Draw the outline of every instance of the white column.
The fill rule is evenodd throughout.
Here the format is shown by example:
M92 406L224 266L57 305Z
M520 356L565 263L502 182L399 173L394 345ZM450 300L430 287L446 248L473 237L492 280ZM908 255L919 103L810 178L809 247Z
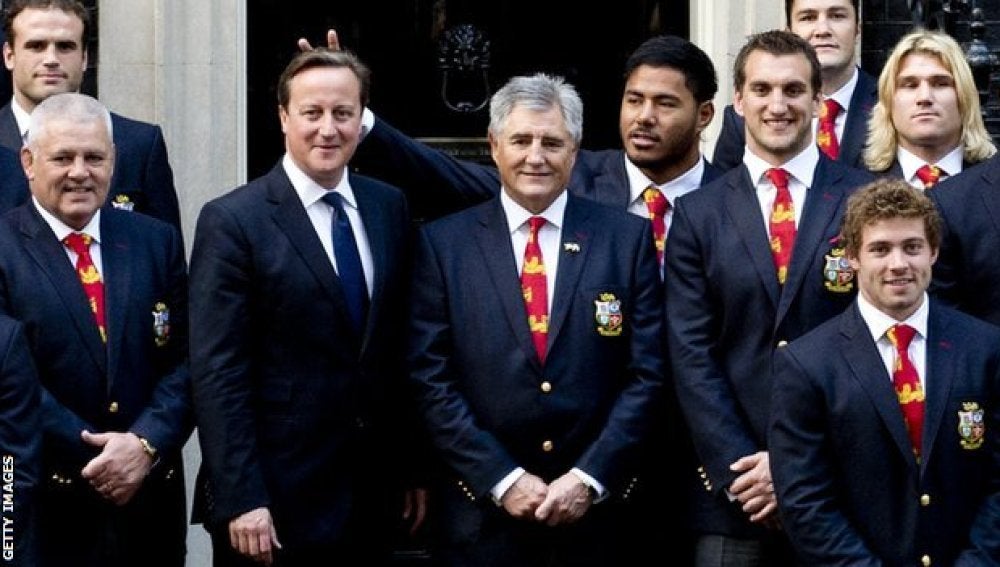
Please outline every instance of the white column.
M784 0L691 0L690 39L708 54L715 66L719 84L719 92L715 99L716 115L703 137L702 150L707 157L711 158L722 123L723 108L732 102L733 94L732 74L735 57L749 35L766 30L785 27Z

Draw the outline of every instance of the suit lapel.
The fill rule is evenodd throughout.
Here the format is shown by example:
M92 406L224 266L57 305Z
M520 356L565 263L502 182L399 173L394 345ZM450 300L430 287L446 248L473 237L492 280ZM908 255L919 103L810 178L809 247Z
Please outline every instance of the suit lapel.
M588 257L592 243L587 230L587 213L578 207L575 198L568 196L561 236L558 265L553 300L554 305L550 309L550 320L548 338L548 351L550 352L563 325L574 299L577 285Z
M992 164L983 172L983 190L978 192L987 211L995 231L1000 232L1000 158L994 158Z
M296 192L279 164L268 175L268 200L274 207L272 215L277 225L284 233L342 316L340 320L345 322L350 320L345 298L337 275Z
M481 226L477 232L476 239L489 275L513 333L532 366L540 371L541 366L537 356L529 329L521 285L517 273L515 256L512 249L508 224L499 199L492 200L490 206L480 209L479 222Z
M388 240L390 233L396 233L389 229L385 213L370 193L364 190L363 180L353 180L352 184L354 193L370 247L373 262L372 287L369 310L362 341L362 352L370 339L373 327L371 322L376 320L383 305L386 271L389 262L395 262L396 258L390 258L391 248Z
M865 72L859 71L858 80L852 95L843 133L840 154L838 161L846 165L854 167L860 165L865 141L867 137L867 124L873 107L877 99L877 87L874 80Z
M89 302L74 268L70 263L66 252L49 227L35 209L33 204L29 203L20 208L20 230L25 239L25 248L58 293L66 310L74 324L87 351L102 375L107 375L107 353L89 307Z
M734 221L745 248L766 290L773 308L778 303L779 289L768 237L760 211L760 204L755 193L755 186L745 165L741 165L727 177L728 189L725 194L725 206L728 213Z
M925 396L925 414L921 453L921 471L932 457L934 442L944 419L952 386L955 381L955 367L953 346L958 339L954 334L948 320L935 309L935 305L931 302L928 323L928 334L926 346L926 367L924 380Z
M867 394L882 419L885 426L905 460L916 467L916 462L896 393L881 357L868 329L857 308L857 303L853 304L840 318L840 330L845 342L841 347L839 355L842 356L852 370L853 376Z
M11 149L19 153L23 141L14 116L10 102L0 109L0 145Z
M592 200L620 209L627 209L630 203L630 184L625 169L624 152L616 152L612 154L617 158L610 166L601 168L601 173L594 178L595 194L590 196Z
M128 318L132 273L129 259L131 243L128 229L119 222L120 218L106 211L101 214L101 248L104 277L106 320L108 336L108 385L110 389L116 376L120 353L123 348L123 338L128 331L126 325ZM152 315L148 323L152 324ZM153 306L148 306L151 312Z
M821 156L815 170L813 187L808 188L803 210L797 231L787 279L781 294L776 320L776 327L793 302L796 295L809 275L809 270L818 270L812 262L820 245L829 245L824 240L827 227L834 221L844 196L840 183L842 176L842 170L834 170L832 163L828 158Z

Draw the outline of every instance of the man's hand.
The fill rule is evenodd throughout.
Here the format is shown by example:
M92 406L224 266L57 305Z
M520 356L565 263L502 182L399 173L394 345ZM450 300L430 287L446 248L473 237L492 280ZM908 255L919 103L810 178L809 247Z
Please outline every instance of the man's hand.
M425 519L427 510L428 494L427 489L421 488L407 490L404 495L404 503L402 515L403 520L410 522L409 534L413 537L422 525Z
M592 503L592 500L588 486L577 476L570 471L550 483L547 495L542 503L535 511L535 518L539 521L551 526L574 522L581 518L588 510Z
M153 459L145 450L137 435L130 432L120 432L94 433L84 430L81 435L83 441L102 450L99 455L90 460L80 473L102 497L119 506L126 504L134 496L141 486L153 464Z
M731 470L742 474L735 479L730 488L730 492L742 505L743 511L750 515L751 522L762 522L769 523L776 518L777 503L769 466L769 456L765 450L751 455L744 456L730 466Z
M327 31L327 49L331 51L339 51L340 49L339 39L335 30L331 29ZM300 38L297 43L298 48L303 52L313 50L311 43L305 38Z
M274 551L282 547L277 538L276 531L271 517L268 508L261 507L242 514L229 522L230 545L241 554L270 567L274 561Z
M549 488L542 479L529 473L524 473L515 482L503 495L501 501L502 506L511 516L521 519L533 519L537 508L545 499Z

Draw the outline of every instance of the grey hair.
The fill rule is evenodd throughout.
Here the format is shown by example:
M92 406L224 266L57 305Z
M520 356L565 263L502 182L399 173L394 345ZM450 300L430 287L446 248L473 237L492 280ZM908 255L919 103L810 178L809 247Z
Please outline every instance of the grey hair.
M30 148L36 148L37 140L51 120L65 120L83 123L101 122L105 125L109 140L113 140L113 128L110 113L104 105L90 96L78 93L63 93L50 96L36 106L32 112L30 118L26 143Z
M492 96L490 103L490 117L489 132L495 136L499 136L514 108L520 105L530 109L542 111L556 107L560 109L567 129L574 142L578 147L582 138L583 118L583 103L575 88L560 77L539 73L534 75L513 77Z

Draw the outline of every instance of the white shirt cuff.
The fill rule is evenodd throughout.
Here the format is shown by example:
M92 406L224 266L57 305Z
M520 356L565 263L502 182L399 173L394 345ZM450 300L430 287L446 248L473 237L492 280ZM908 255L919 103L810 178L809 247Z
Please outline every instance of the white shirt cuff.
M491 489L491 494L495 503L501 505L503 496L510 488L526 471L522 467L518 467L508 474L498 483Z

